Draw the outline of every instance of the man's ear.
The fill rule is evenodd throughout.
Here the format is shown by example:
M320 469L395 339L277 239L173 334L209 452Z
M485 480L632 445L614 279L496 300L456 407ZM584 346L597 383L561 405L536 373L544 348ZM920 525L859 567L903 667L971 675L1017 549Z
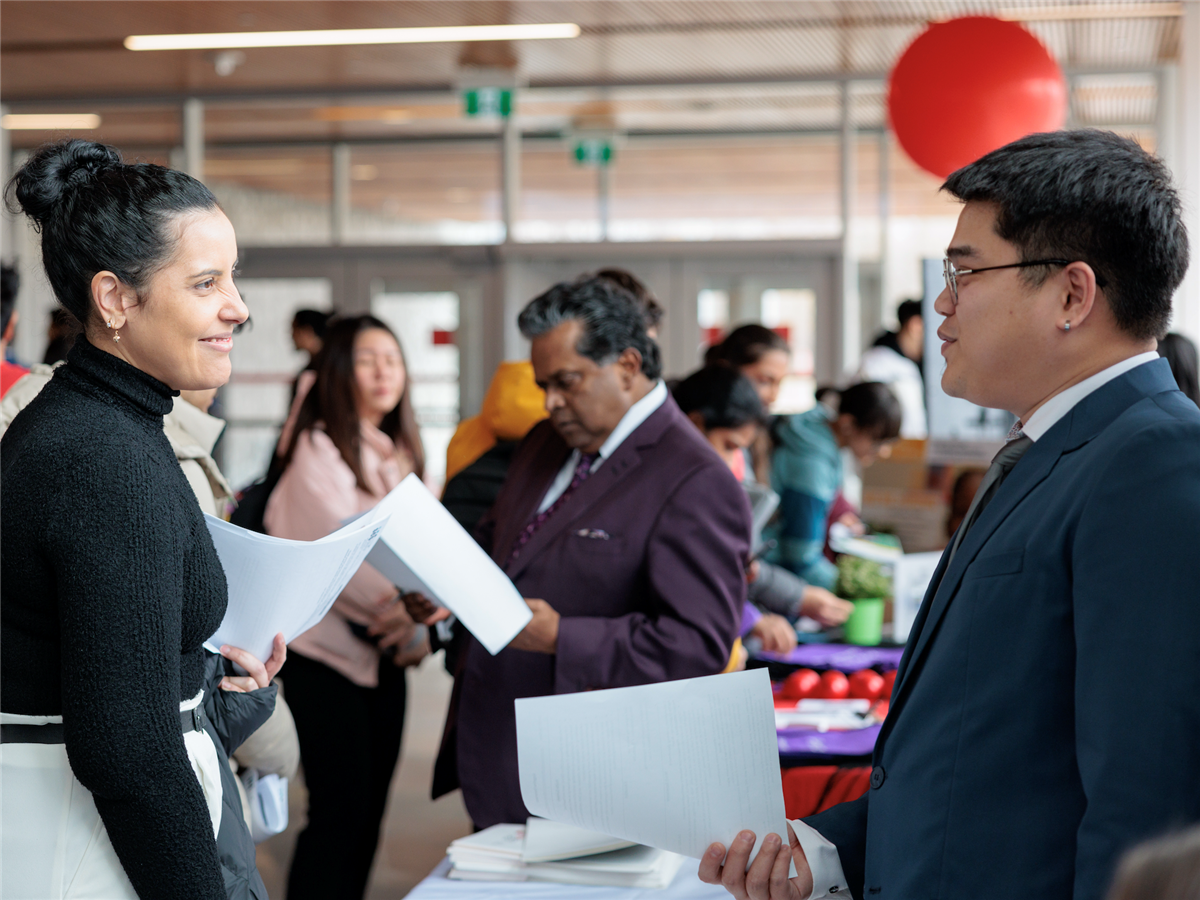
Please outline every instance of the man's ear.
M1063 271L1065 293L1061 301L1061 308L1057 325L1060 330L1068 330L1065 326L1068 322L1070 328L1077 328L1089 317L1097 301L1097 289L1095 272L1087 263L1080 261L1069 263Z
M14 309L10 315L9 321L2 335L0 335L0 339L7 345L12 343L15 336L15 331L19 316L18 311Z
M91 283L91 293L92 301L105 325L111 322L113 329L119 329L125 325L127 318L127 311L138 303L136 293L119 279L113 272L105 270L94 274Z
M687 418L702 432L706 431L705 423L703 415L698 411L694 410L686 414Z
M642 357L640 351L632 347L627 347L620 355L617 360L620 373L622 388L626 390L630 389L635 379L642 369Z

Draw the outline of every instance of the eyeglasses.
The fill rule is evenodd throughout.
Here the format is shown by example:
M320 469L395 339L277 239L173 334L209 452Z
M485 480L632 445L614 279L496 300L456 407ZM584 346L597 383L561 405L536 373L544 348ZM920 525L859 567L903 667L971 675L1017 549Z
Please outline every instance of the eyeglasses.
M958 295L957 276L973 274L995 270L1013 268L1024 268L1042 265L1069 265L1071 261L1063 259L1046 259L1021 262L1010 264L977 268L959 268L955 266L948 256L943 259L943 271L945 283L949 289L955 306L957 306L959 300ZM1097 283L1103 287L1102 279L1097 275Z

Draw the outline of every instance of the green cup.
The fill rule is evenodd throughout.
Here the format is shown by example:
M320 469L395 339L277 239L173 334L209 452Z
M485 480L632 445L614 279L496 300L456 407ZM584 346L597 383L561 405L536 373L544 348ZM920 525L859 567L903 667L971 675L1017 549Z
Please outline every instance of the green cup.
M854 611L844 624L845 639L848 643L865 646L874 646L880 644L885 607L885 600L881 598L854 599Z

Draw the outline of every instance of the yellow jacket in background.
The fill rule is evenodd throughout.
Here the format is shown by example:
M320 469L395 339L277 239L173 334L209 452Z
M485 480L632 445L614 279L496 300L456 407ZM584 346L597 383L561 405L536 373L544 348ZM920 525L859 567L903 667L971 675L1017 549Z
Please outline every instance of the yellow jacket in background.
M500 441L514 441L522 439L537 423L546 417L544 392L535 384L531 361L503 361L494 375L483 402L480 415L461 421L448 446L446 476L447 481L476 461Z

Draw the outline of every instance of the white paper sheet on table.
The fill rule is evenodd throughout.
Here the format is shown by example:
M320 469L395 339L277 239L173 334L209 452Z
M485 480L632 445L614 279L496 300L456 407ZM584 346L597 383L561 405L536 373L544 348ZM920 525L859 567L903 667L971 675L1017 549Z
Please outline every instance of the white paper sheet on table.
M318 623L326 614L373 547L387 524L386 514L373 512L318 540L312 542L288 540L251 531L206 514L205 519L226 576L229 594L227 612L220 626L205 645L215 652L223 644L241 647L264 661L270 657L274 635L281 632L289 642Z
M765 835L774 832L786 840L785 817L770 680L765 668L741 672L641 686L516 700L520 784L525 805L535 815L696 858L715 840L727 845L742 828L756 832L756 851Z
M449 609L493 656L506 646L531 621L531 611L510 579L433 496L416 475L409 475L379 503L374 512L391 517L366 561L404 591L418 591Z

